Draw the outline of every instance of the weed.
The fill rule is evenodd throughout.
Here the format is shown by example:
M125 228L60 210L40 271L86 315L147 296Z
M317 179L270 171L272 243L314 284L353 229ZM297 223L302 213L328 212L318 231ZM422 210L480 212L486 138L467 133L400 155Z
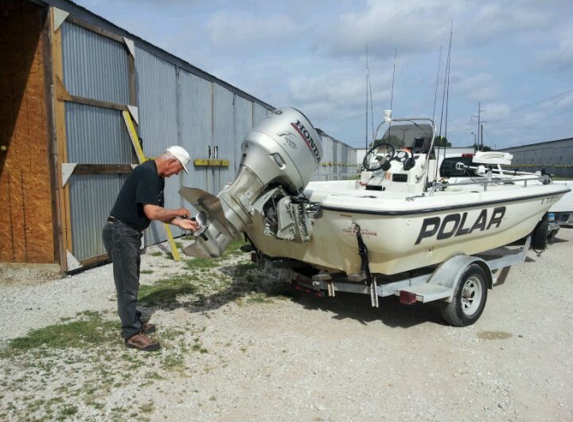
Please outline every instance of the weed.
M154 285L144 285L140 286L138 298L139 302L143 305L153 306L162 305L169 305L175 303L178 296L192 294L197 291L197 287L191 283L187 275L178 274L170 278L158 280Z
M141 270L140 273L143 274L152 274L155 272L152 270Z
M76 406L70 405L65 405L62 411L62 415L65 416L70 416L75 414L78 412L78 408Z
M118 322L104 321L99 313L92 312L86 312L79 315L84 319L61 324L48 326L40 329L30 331L26 336L13 339L9 344L9 348L13 351L24 352L28 350L41 348L52 349L75 348L85 348L116 340L117 332L119 326Z
M162 366L167 370L174 371L180 369L184 367L184 359L182 355L176 354L172 354L167 356L166 356L162 363Z
M157 252L152 252L151 255L152 256L156 257L163 256L163 252L159 251L155 251Z
M232 241L227 248L224 254L223 253L223 257L226 257L234 255L243 255L244 253L240 248L246 243L242 241Z
M194 344L191 346L191 350L195 352L198 352L204 354L209 352L206 348L202 347L202 345L199 338L195 338L194 340Z
M155 410L155 405L152 403L149 403L141 405L140 409L142 412L149 413L153 412L154 408Z
M195 258L191 260L186 260L185 264L187 269L205 269L218 267L221 263L221 259L205 258Z
M150 372L152 373L147 373L145 376L145 378L155 380L164 380L165 378L156 372Z

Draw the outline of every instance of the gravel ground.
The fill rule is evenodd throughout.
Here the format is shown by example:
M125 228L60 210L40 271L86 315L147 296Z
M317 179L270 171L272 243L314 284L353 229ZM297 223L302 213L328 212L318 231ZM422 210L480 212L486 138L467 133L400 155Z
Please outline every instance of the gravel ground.
M0 347L0 421L64 420L241 421L573 421L573 358L573 279L573 229L561 229L554 244L538 258L531 250L526 262L512 267L505 282L490 291L485 312L475 325L459 329L443 324L438 307L430 305L401 306L394 298L384 298L379 309L371 308L368 296L338 294L334 299L292 294L284 285L268 281L241 255L230 255L212 268L197 268L187 260L176 263L169 258L164 244L150 248L142 258L142 285L165 287L151 298L144 312L160 327L156 335L163 347L159 352L145 353L125 348L119 338L111 264L56 280L33 270L2 269L0 273L0 319L4 328ZM185 290L164 281L173 279L190 281ZM24 343L38 334L45 335L39 344ZM67 338L69 332L81 334Z

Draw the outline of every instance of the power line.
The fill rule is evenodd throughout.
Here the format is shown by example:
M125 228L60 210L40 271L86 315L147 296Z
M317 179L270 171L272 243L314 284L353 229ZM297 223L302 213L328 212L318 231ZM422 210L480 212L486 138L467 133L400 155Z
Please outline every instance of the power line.
M519 122L513 123L509 119L505 121L489 121L489 123L497 128L510 128L520 124L535 121L540 121L546 118L568 113L573 112L573 109L568 109L555 113L543 115L539 115L532 117L526 119L520 118ZM460 127L449 131L451 133L461 133L470 131L474 129L473 125L469 126Z
M497 117L511 114L513 112L521 111L523 110L553 99L566 95L570 93L573 93L573 89L569 89L569 90L563 92L534 102L512 108L510 111L506 112L502 112L502 113L491 116L489 117Z

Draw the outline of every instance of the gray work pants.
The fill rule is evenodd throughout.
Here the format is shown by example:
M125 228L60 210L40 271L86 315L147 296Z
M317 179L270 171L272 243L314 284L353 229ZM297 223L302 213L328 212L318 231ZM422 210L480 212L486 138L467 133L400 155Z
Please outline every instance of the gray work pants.
M127 339L140 332L142 326L141 313L137 308L137 299L139 288L140 266L140 251L142 232L132 228L118 220L105 223L102 236L104 245L112 262L115 284L117 292L117 308L121 323L121 337Z

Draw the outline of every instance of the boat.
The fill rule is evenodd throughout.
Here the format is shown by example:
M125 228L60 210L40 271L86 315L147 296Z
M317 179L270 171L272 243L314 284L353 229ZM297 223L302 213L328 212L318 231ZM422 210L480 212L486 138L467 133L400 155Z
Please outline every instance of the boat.
M551 218L560 226L569 227L573 226L573 190L572 192L567 193L554 205L549 209L550 218ZM557 185L562 185L571 189L573 188L573 180L555 180L553 183Z
M235 181L216 196L198 189L182 187L179 193L197 209L207 213L207 222L192 244L183 249L190 256L220 256L231 240L244 234L253 249L270 258L288 260L294 266L311 267L319 271L350 275L363 273L367 265L370 273L390 275L438 264L460 254L473 255L511 243L532 234L549 209L571 190L566 186L555 184L547 175L521 174L505 180L489 176L473 180L448 181L440 178L433 150L435 131L432 119L420 118L393 119L391 111L386 111L381 125L396 122L408 122L415 125L426 124L430 129L425 136L416 138L413 143L399 150L390 144L385 143L370 149L363 161L364 170L357 180L318 182L310 180L321 159L322 148L318 134L306 117L294 108L277 109L246 136L242 145L243 157Z
M500 151L491 151L485 152L477 151L473 153L461 153L447 154L442 158L440 166L440 176L450 181L474 179L482 178L486 176L486 169L484 164L488 164L488 169L492 171L493 177L497 179L511 179L518 175L527 175L532 173L528 172L520 172L512 168L513 155L509 153ZM549 224L548 233L549 241L553 240L561 227L570 227L573 223L573 190L566 194L548 210ZM552 178L552 183L558 185L562 185L569 188L573 187L573 180L556 180ZM465 165L456 170L456 164L461 163ZM544 170L536 174L545 175ZM495 163L492 167L491 162Z

